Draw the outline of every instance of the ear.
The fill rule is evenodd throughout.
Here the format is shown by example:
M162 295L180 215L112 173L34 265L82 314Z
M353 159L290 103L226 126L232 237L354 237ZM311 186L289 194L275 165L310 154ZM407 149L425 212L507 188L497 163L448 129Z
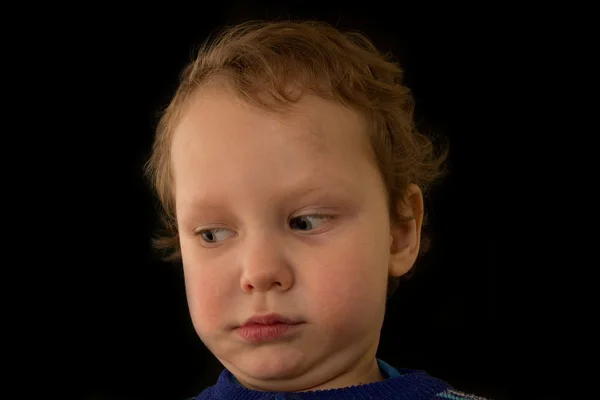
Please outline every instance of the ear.
M407 191L407 200L406 204L400 202L395 205L401 218L401 222L394 224L390 226L390 248L389 271L390 276L398 277L407 273L413 266L419 253L420 245L421 232L424 210L424 205L422 192L418 186L414 184L409 184Z

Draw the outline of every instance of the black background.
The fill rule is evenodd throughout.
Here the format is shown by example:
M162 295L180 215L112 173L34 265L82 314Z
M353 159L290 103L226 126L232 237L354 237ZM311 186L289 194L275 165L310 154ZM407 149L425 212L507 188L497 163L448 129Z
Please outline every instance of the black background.
M461 390L497 399L562 398L560 353L564 350L554 342L547 348L548 335L539 335L546 326L562 324L542 293L543 284L528 285L523 280L539 269L538 254L531 250L532 221L523 224L523 210L540 206L517 189L517 184L530 183L537 170L523 170L522 155L525 144L537 141L539 133L516 115L519 101L534 91L528 78L538 71L528 63L537 56L541 35L527 35L522 28L532 20L515 9L441 8L392 3L357 6L301 2L271 3L228 2L192 7L154 5L136 9L102 8L60 10L61 18L48 18L31 43L44 42L43 50L35 56L43 61L28 66L39 72L29 82L35 88L37 76L46 74L47 87L39 90L35 101L24 91L25 99L54 114L47 124L43 112L31 114L20 123L43 122L35 152L43 154L34 173L34 191L46 200L56 234L47 242L52 252L44 253L42 267L60 264L60 284L52 288L63 301L60 310L66 321L54 319L49 324L69 326L52 345L42 341L55 355L42 375L60 371L52 384L85 400L181 399L193 396L215 381L221 368L195 335L188 313L180 266L162 263L149 244L157 224L156 203L141 173L149 152L158 115L177 87L178 74L194 53L194 48L223 25L259 18L317 18L343 28L363 31L383 51L391 51L401 63L416 100L416 117L423 131L437 133L449 143L448 175L427 202L433 239L432 251L417 265L416 276L390 299L378 355L395 367L423 369ZM40 330L58 330L40 323L33 331L40 343ZM42 252L29 250L31 259ZM36 51L23 44L22 52Z

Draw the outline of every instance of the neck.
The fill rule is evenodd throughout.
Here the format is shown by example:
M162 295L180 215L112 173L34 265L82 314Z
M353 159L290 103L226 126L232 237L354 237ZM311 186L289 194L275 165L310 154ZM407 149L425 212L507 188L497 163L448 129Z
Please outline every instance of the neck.
M348 384L339 382L342 375L323 384L293 395L294 398L306 400L368 400L398 398L409 400L428 399L452 388L445 382L433 378L423 371L405 370L396 370L382 361L381 367L384 377L390 377L380 381L381 374L373 375L369 378L367 374L361 375L365 377L360 382L372 382L360 385L355 381ZM256 400L277 397L271 393L265 395L264 391L250 390L239 383L229 370L225 369L220 376L216 385L203 391L195 400L223 399ZM362 372L367 372L370 368L365 368ZM347 378L350 374L344 374ZM447 394L453 398L451 393ZM282 398L287 396L277 396Z
M236 378L240 384L248 389L260 391L288 391L303 392L319 390L337 389L383 381L383 377L376 359L374 355L369 352L352 364L349 368L342 371L317 385L292 388L288 385L280 385L277 387L266 388L261 385L257 386L243 379Z
M308 388L301 391L308 391L323 390L341 388L378 382L384 380L378 365L377 361L374 357L371 361L360 363L349 370L345 371L329 380L313 387Z

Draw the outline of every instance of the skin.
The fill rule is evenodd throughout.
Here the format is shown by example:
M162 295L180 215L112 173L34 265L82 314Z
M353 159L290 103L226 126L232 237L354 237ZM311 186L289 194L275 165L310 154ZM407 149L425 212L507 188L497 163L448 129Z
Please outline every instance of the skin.
M400 276L409 271L417 258L423 210L422 193L416 185L408 187L409 207L400 207L402 215L415 217L399 226L391 226L388 216L385 186L374 162L367 138L365 120L356 112L330 101L307 95L286 115L278 115L247 105L236 99L225 86L205 87L190 101L173 137L172 156L174 191L188 302L194 327L202 341L224 366L247 388L265 391L299 391L338 388L382 380L376 361L376 353L384 317L388 276ZM278 340L250 344L241 338L236 329L251 316L277 313L299 322L290 335Z

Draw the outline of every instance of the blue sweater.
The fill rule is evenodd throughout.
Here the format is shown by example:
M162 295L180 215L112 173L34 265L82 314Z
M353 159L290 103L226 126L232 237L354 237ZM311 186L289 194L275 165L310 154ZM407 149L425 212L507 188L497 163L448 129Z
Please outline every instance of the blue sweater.
M202 391L194 400L308 400L327 400L332 399L351 400L371 399L436 400L486 400L481 397L470 395L456 391L447 383L429 376L427 372L403 369L396 370L382 360L378 360L379 367L385 379L379 382L337 389L322 390L303 392L264 392L247 389L240 385L232 374L227 369L222 372L216 384Z

